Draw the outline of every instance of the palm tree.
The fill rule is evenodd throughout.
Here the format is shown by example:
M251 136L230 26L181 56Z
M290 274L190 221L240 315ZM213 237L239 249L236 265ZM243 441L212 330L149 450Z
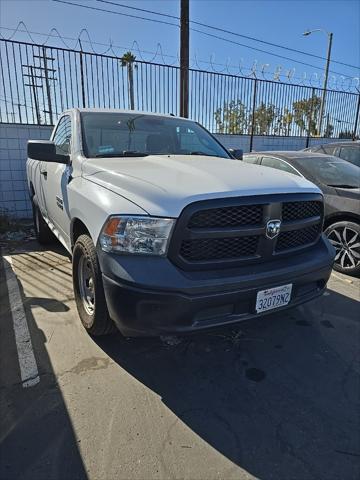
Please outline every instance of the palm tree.
M136 59L136 56L131 53L133 52L129 51L128 51L120 58L121 66L123 67L127 67L128 88L129 98L130 109L134 111L134 93L133 70L133 65Z

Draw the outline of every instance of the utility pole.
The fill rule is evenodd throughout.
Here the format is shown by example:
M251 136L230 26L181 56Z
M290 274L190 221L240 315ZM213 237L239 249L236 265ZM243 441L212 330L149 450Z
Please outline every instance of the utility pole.
M54 74L57 69L50 68L48 62L53 62L55 59L46 55L46 47L42 47L42 55L33 55L33 58L39 59L40 65L22 65L23 68L27 68L27 73L23 73L23 77L28 77L30 84L24 84L32 89L37 120L38 124L40 124L41 120L39 100L37 89L43 89L43 80L45 80L45 89L47 98L48 110L45 109L45 102L44 100L43 112L49 114L50 125L53 125L53 115L50 85L50 81L56 81ZM39 79L41 83L39 86L36 79ZM49 76L49 72L52 72L53 76Z
M49 76L49 72L55 72L55 69L49 67L47 61L53 62L55 59L52 57L47 57L46 52L46 47L42 47L42 55L34 55L34 58L39 58L40 62L40 66L35 67L41 71L44 71L44 75L46 91L48 104L48 111L50 120L50 124L53 125L53 117L51 97L50 86L49 80L54 80L54 78ZM41 61L43 61L43 65L42 67Z
M326 98L326 92L328 80L329 69L331 54L332 45L333 33L330 32L328 35L328 43L327 58L325 72L324 82L321 101L320 110L319 130L319 134L321 137L324 111Z
M42 88L42 86L36 84L36 76L34 73L34 66L32 65L23 65L23 67L26 67L30 73L26 74L23 74L23 76L29 77L29 84L23 84L26 86L30 87L32 91L34 99L34 103L35 107L36 117L38 125L42 124L41 123L41 119L39 105L37 92L37 88Z
M129 62L127 65L128 81L129 89L130 109L133 110L135 109L134 93L134 89L133 70L133 62Z
M187 118L189 115L189 0L181 0L180 30L180 115Z
M304 36L308 36L315 32L321 32L326 34L328 38L328 42L327 57L324 78L323 89L321 99L320 110L319 127L319 131L318 133L320 137L322 133L322 128L325 105L326 97L326 92L328 80L329 68L331 56L332 43L333 37L333 33L327 31L323 29L316 29L310 31L308 30L303 33Z

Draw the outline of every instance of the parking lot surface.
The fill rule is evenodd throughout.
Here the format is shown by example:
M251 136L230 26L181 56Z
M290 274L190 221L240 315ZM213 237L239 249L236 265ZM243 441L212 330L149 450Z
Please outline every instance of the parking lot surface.
M66 479L207 479L248 479L351 480L360 478L360 355L359 280L333 273L324 297L294 310L271 315L233 327L185 337L153 339L126 339L117 334L102 338L91 338L83 329L78 318L72 292L70 259L60 246L42 251L35 242L6 244L2 250L0 297L1 468L0 479Z

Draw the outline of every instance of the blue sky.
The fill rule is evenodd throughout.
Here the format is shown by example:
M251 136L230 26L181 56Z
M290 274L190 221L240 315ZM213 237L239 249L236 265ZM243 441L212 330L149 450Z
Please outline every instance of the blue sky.
M276 43L322 56L326 55L327 37L320 32L304 38L301 34L305 29L323 28L334 33L333 51L332 59L355 65L360 65L360 2L356 0L318 0L284 1L261 0L190 0L190 13L191 19L271 42ZM179 31L177 27L61 4L48 0L0 0L0 27L14 28L22 19L31 31L45 33L54 27L65 37L76 37L82 28L86 28L95 42L108 43L110 37L114 44L127 48L136 40L141 50L148 52L155 52L159 42L167 60L171 63L175 62L179 49ZM210 66L200 60L209 62L211 56L214 63L238 65L240 60L246 71L257 60L258 65L269 64L268 70L274 70L280 65L285 69L296 67L295 75L299 76L306 72L310 75L316 72L321 75L321 70L276 57L206 36L196 32L191 32L191 58L197 57L200 66L206 69ZM307 63L323 69L324 61L214 31L206 30L215 35L224 36L232 40ZM115 2L179 16L179 0L112 0ZM100 3L94 0L68 0L91 6L137 15L156 18L150 15ZM336 72L351 76L359 76L359 70L351 69L342 65L332 64L331 69ZM44 36L33 35L34 39L40 43L44 42ZM24 33L18 33L16 39L28 39ZM152 54L143 52L143 59L151 59ZM2 29L1 33L6 37L12 32ZM94 45L95 49L101 52L106 48ZM51 44L60 45L56 39L52 39ZM84 50L88 46L83 35ZM205 30L204 28L193 25L194 29ZM163 18L164 21L176 22L176 20ZM69 45L74 44L69 40L65 40ZM214 66L220 70L222 66Z

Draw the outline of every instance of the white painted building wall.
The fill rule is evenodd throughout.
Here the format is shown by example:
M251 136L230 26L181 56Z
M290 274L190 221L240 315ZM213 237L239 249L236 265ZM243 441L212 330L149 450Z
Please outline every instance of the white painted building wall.
M49 139L52 128L45 126L27 125L5 124L0 124L0 214L6 214L12 217L21 218L27 218L31 216L31 205L29 200L26 182L26 172L25 167L27 155L26 151L28 139Z
M269 136L254 136L252 151L281 150L300 150L306 148L306 137L291 137ZM250 148L250 135L239 135L215 134L215 136L226 148L236 148L243 149L244 153L248 153ZM343 139L325 138L310 138L309 146L313 145L339 141L343 141Z
M53 127L46 126L5 124L0 124L0 215L7 215L14 218L28 218L32 216L31 207L26 182L26 172L25 167L27 155L26 151L27 147L27 141L30 139L49 139ZM258 136L253 139L253 150L261 151L268 150L298 150L306 147L306 138L302 137L288 137ZM250 136L240 135L234 135L216 134L217 139L228 148L240 148L247 152L249 151L250 143ZM336 139L311 139L310 144L334 141Z

